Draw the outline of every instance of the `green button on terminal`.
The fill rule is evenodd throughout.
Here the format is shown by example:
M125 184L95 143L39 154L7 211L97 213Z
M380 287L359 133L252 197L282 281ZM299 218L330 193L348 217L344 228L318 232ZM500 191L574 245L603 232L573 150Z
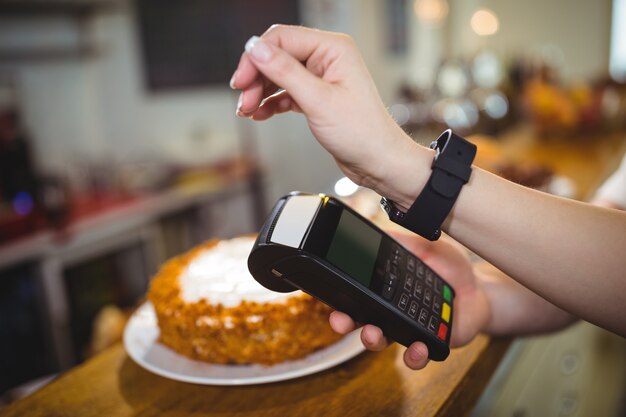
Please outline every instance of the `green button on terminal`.
M449 303L451 303L452 294L451 290L448 285L445 285L444 283L443 290L443 298Z

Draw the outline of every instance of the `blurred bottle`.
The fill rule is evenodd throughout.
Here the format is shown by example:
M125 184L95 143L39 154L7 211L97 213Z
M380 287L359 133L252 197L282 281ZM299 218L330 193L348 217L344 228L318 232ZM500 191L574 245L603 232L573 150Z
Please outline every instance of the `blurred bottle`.
M68 191L66 186L62 180L53 176L47 176L42 179L40 190L40 199L46 220L50 226L57 228L62 228L68 223L70 212L70 200Z
M20 125L18 112L13 108L0 108L0 198L5 202L15 207L16 202L24 201L29 197L33 201L37 195L38 177L32 159L28 137ZM31 212L18 212L19 215L27 215ZM21 208L23 205L18 204Z

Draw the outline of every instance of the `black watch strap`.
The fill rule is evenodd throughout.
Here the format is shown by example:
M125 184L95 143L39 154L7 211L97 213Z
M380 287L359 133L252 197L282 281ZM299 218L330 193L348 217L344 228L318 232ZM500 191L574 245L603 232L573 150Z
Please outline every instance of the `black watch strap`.
M432 173L424 188L406 213L402 213L385 199L381 202L393 221L414 232L430 240L436 240L440 237L442 225L454 205L463 185L468 182L471 174L471 166L476 153L476 146L455 134L451 130L447 130L431 143L431 148L436 150L436 154L432 164Z

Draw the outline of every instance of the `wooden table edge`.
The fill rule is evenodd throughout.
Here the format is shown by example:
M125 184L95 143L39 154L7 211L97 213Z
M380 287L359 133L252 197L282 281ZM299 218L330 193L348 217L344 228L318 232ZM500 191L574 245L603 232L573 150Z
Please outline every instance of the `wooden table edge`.
M511 337L490 337L487 346L482 351L474 362L472 367L465 374L450 396L445 401L435 415L436 417L461 416L468 415L475 405L507 352L514 339Z

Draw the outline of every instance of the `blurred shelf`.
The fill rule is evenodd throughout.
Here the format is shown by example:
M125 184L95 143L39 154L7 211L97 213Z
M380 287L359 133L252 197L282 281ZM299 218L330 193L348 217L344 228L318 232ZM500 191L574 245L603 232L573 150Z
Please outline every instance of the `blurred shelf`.
M16 240L0 245L0 270L22 262L30 261L43 256L54 256L69 261L78 258L84 249L90 245L117 235L127 230L144 227L166 216L194 207L212 203L228 196L244 192L251 184L247 181L241 181L221 188L194 189L174 188L164 192L139 196L121 204L116 204L104 210L92 213L87 213L74 219L63 229L59 231L48 228Z
M44 61L75 60L95 58L101 54L101 48L90 45L84 45L86 46L72 47L40 48L30 48L25 50L19 49L0 49L0 62L24 63Z
M46 19L52 17L69 19L74 25L78 35L78 45L42 46L33 45L25 47L6 47L0 48L0 63L28 63L46 61L62 61L88 59L96 57L102 54L102 48L94 43L90 35L90 19L99 14L114 11L124 4L122 1L114 0L0 0L0 22L16 18L32 20L37 19Z
M122 2L111 0L0 0L0 17L15 16L49 16L53 15L62 16L68 16L76 18L81 18L88 17L100 12L111 10L119 6Z

